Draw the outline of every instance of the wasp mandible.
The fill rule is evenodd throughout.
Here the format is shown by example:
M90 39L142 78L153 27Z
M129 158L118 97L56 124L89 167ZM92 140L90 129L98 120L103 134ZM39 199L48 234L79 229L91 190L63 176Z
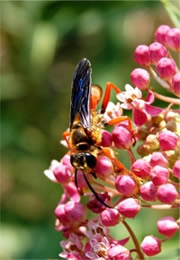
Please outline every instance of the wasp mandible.
M120 167L124 169L124 167L111 153L108 149L103 148L100 146L102 134L102 129L104 128L103 115L105 111L110 98L110 92L112 88L117 92L115 93L121 93L120 89L112 83L107 83L105 93L100 111L96 111L97 106L101 98L102 94L101 88L97 85L91 85L91 75L92 71L90 62L85 58L83 58L76 67L73 78L72 85L71 104L70 108L69 131L63 134L66 141L68 145L70 152L71 159L71 163L75 170L75 184L78 190L77 172L78 170L82 171L84 178L89 188L97 199L106 207L111 207L102 200L94 189L89 182L86 174L92 174L96 179L96 174L94 171L96 164L96 159L98 155L103 153L107 155L110 159ZM113 119L108 123L109 125L116 124L125 120L130 121L128 117L124 116L119 118ZM131 124L129 127L131 128Z

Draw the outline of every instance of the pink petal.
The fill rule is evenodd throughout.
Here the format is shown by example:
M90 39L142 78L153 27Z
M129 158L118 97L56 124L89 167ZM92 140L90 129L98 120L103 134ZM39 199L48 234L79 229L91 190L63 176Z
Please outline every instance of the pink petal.
M148 95L145 100L146 102L150 104L154 102L154 95L152 91L150 91L149 90Z
M133 118L134 122L137 126L141 126L142 125L147 121L147 117L146 113L145 113L142 111L134 108L133 111Z
M162 111L162 109L158 107L153 106L148 104L145 104L145 108L146 112L152 116L155 116L161 113Z
M74 183L72 182L68 183L64 188L65 188L65 194L75 202L79 202L80 201L80 197L79 192L78 192L76 187Z

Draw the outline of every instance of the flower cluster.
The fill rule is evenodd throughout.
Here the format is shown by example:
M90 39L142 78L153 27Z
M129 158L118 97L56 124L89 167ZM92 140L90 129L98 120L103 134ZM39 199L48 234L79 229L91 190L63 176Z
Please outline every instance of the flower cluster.
M103 117L105 124L114 120L115 124L111 133L102 127L101 134L101 142L97 145L101 146L101 152L97 153L97 159L93 174L86 174L87 181L92 184L99 197L92 194L82 171L77 170L78 191L74 180L75 170L71 164L71 150L59 161L52 161L50 168L45 171L45 175L54 182L60 183L64 190L62 197L55 210L56 222L56 230L62 232L66 240L61 242L62 251L60 257L73 260L101 260L105 259L114 260L131 260L133 254L137 253L137 258L143 260L147 256L153 256L161 252L161 245L179 230L179 221L170 216L172 208L179 208L178 180L180 176L179 134L180 122L178 111L174 105L180 105L180 100L175 96L180 96L180 73L177 65L170 53L171 49L176 52L180 51L180 30L162 24L155 32L155 41L150 46L140 45L135 49L134 58L137 63L145 68L135 68L130 75L131 81L134 86L127 84L124 91L117 94L117 104L109 102ZM128 222L128 218L135 218L143 208L164 210L169 208L169 215L159 219L157 223L157 229L161 238L148 234L143 240L139 242ZM130 236L119 240L110 236L110 227L124 225ZM174 97L164 96L154 91L150 83L150 74L159 85L175 95ZM129 156L130 166L128 170L116 157L118 149L123 149ZM152 105L156 99L166 102L167 106L163 108ZM127 117L122 115L125 110L132 110L132 121ZM135 248L129 249L126 244L131 237ZM81 203L82 194L89 199L87 203ZM137 142L138 159L134 154L134 146ZM88 211L94 212L92 219L88 218ZM118 122L119 117L125 119ZM97 181L101 178L101 183Z

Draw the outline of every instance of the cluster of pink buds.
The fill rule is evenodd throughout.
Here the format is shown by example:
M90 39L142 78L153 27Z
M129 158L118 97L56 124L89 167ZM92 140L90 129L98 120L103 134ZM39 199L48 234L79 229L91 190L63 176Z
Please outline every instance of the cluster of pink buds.
M50 168L45 171L45 175L54 182L61 184L64 190L62 197L55 210L56 222L55 226L58 231L62 232L66 240L61 242L62 251L60 257L71 260L104 260L132 260L136 253L137 258L142 260L162 252L162 244L175 235L179 228L180 221L175 219L171 210L179 207L180 199L178 191L180 175L180 121L178 105L180 105L180 100L176 97L180 96L180 73L175 60L175 55L180 49L180 29L172 28L166 25L161 25L155 32L155 41L148 46L144 45L137 46L134 55L135 61L145 68L135 68L130 75L133 86L126 84L124 91L117 94L117 104L109 102L104 115L104 122L107 123L112 121L116 122L111 133L102 126L101 135L101 142L97 145L101 148L96 159L96 165L93 170L93 174L86 174L86 178L96 192L98 197L93 194L84 178L84 174L80 169L76 172L78 185L78 189L74 178L75 170L70 161L71 150L59 161L52 161ZM157 225L158 236L147 234L140 242L138 236L129 225L128 219L138 218L138 213L146 207L150 215L152 210L169 211L168 216L164 215L155 223L149 225ZM118 150L123 150L129 157L130 166L126 168L116 157ZM160 86L166 89L167 96L155 92L151 85L151 76ZM114 238L110 233L111 226L117 226L119 230L119 237ZM127 229L128 237L121 237L121 225ZM156 99L164 102L164 107L153 106ZM127 110L132 110L132 120L122 114ZM127 244L131 238L135 247L129 248ZM137 148L138 158L134 155L135 143ZM81 203L83 197L89 198L87 202ZM174 51L173 58L169 51ZM92 213L89 219L88 210ZM117 120L124 117L124 120ZM172 93L168 97L168 92Z

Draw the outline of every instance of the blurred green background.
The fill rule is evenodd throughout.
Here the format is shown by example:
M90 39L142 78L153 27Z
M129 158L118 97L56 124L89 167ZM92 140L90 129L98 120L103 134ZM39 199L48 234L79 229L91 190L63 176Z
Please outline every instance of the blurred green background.
M112 81L123 89L125 83L130 83L129 74L137 66L133 61L133 54L135 47L139 44L150 44L153 40L153 35L157 27L161 24L172 24L162 4L158 1L99 1L95 2L83 1L76 2L56 1L1 1L1 35L0 39L1 67L1 186L1 244L0 259L40 259L57 258L60 251L59 242L62 238L60 233L54 231L54 222L55 218L53 212L60 198L62 191L61 187L57 184L52 183L43 175L43 171L48 168L52 159L60 159L66 151L59 143L63 132L68 126L70 96L72 75L76 64L83 56L91 60L93 71L93 82L99 84L104 88L107 81ZM130 221L134 229L138 231L140 240L149 233L157 234L156 221L160 216L168 215L168 211L159 213L143 210L137 219ZM163 247L165 254L158 259L166 259L168 252L172 256L168 259L176 259L177 235L175 238L167 242ZM125 230L115 228L114 235L121 233L123 238Z

